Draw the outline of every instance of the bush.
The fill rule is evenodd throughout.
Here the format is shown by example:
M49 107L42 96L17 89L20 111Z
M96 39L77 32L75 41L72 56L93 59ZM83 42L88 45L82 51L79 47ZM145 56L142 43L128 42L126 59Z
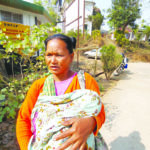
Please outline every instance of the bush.
M79 30L79 44L82 45L86 43L91 37L91 35L86 32L88 31L85 31L84 41L83 39L82 41L83 37L83 34L81 30ZM71 37L75 37L77 40L78 36L78 31L76 30L74 31L73 29L67 32L67 36Z
M97 43L100 43L101 39L101 35L100 30L93 30L92 32L92 36L93 40Z
M47 72L47 68L45 62L44 56L43 56L45 52L44 40L50 35L61 32L61 31L50 24L43 24L39 26L35 26L31 27L31 31L30 36L28 31L23 34L23 38L22 40L20 35L17 35L18 38L14 41L15 40L8 37L4 34L5 33L0 32L0 44L3 44L5 49L5 53L0 55L0 59L4 59L8 61L12 60L12 69L13 75L11 78L7 78L3 76L0 74L0 122L2 122L4 117L5 118L10 118L14 119L19 108L22 103L29 88L32 82L37 79L43 77L45 72ZM36 56L36 61L34 61L32 56L34 55L37 50L41 50L41 55L37 57ZM19 74L14 71L14 63L19 65L20 69L20 70ZM15 55L13 55L14 53L19 54L20 58L19 62Z
M122 61L122 56L116 53L116 51L115 46L111 45L107 46L103 46L101 50L100 50L102 54L101 58L103 65L103 70L105 74L107 80L109 80L111 76L115 69L119 66Z
M75 37L77 39L78 34L78 30L76 30L74 31L73 29L67 32L67 36L71 37ZM82 32L83 31L79 30L79 37L82 37Z
M85 40L87 40L87 41L91 39L91 35L86 31L85 32Z
M116 39L117 44L121 47L128 49L130 43L128 39L126 39L124 33L122 33L119 31L115 31L114 35Z

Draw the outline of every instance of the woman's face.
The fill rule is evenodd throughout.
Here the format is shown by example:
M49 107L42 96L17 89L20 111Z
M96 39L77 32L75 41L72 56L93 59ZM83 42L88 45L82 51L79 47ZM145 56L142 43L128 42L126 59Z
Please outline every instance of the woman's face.
M47 45L47 48L45 56L46 63L51 73L56 75L61 74L68 73L68 72L70 68L70 64L71 64L73 59L74 53L70 54L68 49L67 48L66 44L63 40L57 39L53 39L49 41Z

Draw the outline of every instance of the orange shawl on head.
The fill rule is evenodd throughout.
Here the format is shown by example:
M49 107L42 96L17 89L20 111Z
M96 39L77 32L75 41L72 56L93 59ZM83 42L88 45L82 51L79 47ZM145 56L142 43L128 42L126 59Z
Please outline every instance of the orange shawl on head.
M46 78L42 78L40 79L35 81L30 88L24 101L19 111L17 120L16 133L18 142L21 150L27 150L28 144L30 139L32 135L31 128L31 116L32 110L35 104L40 93L42 92L43 88L44 82ZM85 73L85 79L86 89L89 89L94 91L100 94L98 85L94 78L87 73ZM102 103L102 107L101 111L97 117L95 117L95 118L97 122L97 129L94 133L96 136L98 132L98 131L104 122L105 120L105 116L104 107ZM78 82L77 74L73 79L71 83L67 89L65 93L69 93L75 90L80 89L79 80Z

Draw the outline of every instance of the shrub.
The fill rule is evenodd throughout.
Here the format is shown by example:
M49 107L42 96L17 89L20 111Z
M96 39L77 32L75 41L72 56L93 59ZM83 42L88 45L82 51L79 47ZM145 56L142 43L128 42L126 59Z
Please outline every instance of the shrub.
M69 31L68 30L67 35L70 37L75 37L77 39L78 34L78 30L76 30L74 31L73 29ZM79 30L79 37L82 37L82 32L83 31Z
M23 36L25 38L21 39L20 36L21 35L17 35L18 39L14 40L6 36L4 33L0 32L0 39L1 45L2 43L5 48L5 53L0 55L0 59L4 59L8 61L13 60L12 67L13 68L14 67L13 63L19 64L20 66L20 73L16 78L16 74L13 70L13 77L8 79L0 74L0 122L2 122L4 117L5 118L12 118L14 119L19 108L32 82L37 79L43 77L45 72L47 72L47 68L45 62L44 55L43 57L45 50L44 41L49 35L54 34L59 32L61 31L50 24L43 24L39 26L35 26L31 27L31 32L29 37L29 32L25 32ZM35 53L35 52L39 50L41 50L41 55L37 57L35 62L32 61L33 57L32 57ZM17 57L12 54L15 53L19 54L21 61L17 62L19 61L15 58ZM26 69L22 70L24 66Z
M125 48L129 49L128 48L130 43L128 39L126 39L124 33L123 33L120 31L115 31L114 35L116 39L117 44L122 47Z
M101 39L101 35L100 30L93 30L92 32L92 36L93 40L97 43L100 43Z
M101 58L103 65L103 70L105 74L107 80L109 80L111 76L114 71L119 65L122 61L122 56L116 53L116 51L115 46L111 45L107 46L103 46L101 50L100 50L102 54Z
M79 44L82 45L86 43L91 37L91 35L87 33L86 29L85 31L84 40L83 39L83 34L81 30L79 30ZM74 31L73 29L67 32L67 36L71 37L75 37L77 40L78 36L78 31L76 30Z

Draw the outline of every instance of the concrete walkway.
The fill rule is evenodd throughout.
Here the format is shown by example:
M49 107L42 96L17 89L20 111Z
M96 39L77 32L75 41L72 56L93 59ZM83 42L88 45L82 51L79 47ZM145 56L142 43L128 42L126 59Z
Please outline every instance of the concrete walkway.
M129 63L129 68L122 73L121 75L121 79L120 80L115 87L106 93L103 98L103 102L105 106L106 116L106 121L102 128L100 130L104 138L108 145L110 150L150 150L150 63Z

